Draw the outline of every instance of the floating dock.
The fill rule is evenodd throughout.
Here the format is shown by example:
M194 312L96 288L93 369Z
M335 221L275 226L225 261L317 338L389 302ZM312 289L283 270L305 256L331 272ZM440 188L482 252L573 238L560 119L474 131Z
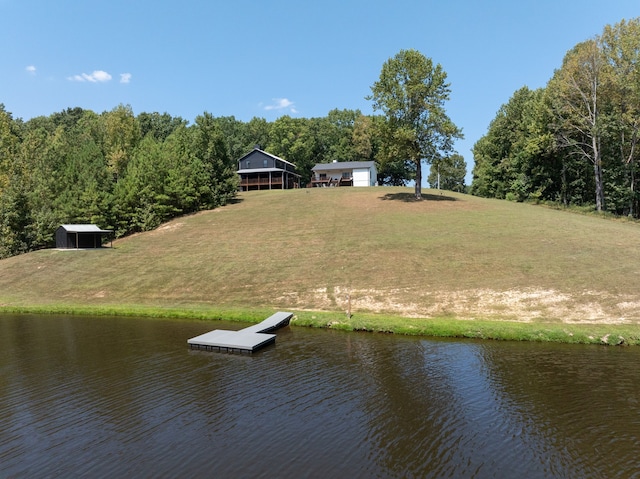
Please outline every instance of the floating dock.
M252 353L259 349L275 342L276 335L269 333L289 324L291 318L293 317L293 313L285 312L277 312L260 323L243 329L238 331L222 330L215 330L190 339L187 341L192 349L198 349L233 352L245 352Z

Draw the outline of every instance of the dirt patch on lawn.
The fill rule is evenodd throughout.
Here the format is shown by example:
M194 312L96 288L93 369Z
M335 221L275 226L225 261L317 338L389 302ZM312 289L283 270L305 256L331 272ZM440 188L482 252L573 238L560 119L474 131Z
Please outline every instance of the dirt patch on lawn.
M350 302L351 311L385 313L409 317L435 317L450 316L468 320L479 319L505 320L526 322L539 321L551 321L572 324L640 324L640 298L621 297L590 291L574 294L551 290L536 289L497 291L485 289L476 289L457 291L420 291L407 289L375 290L349 290L345 288L321 288L304 293L292 292L283 294L278 300L292 308L348 311Z
M165 224L150 232L148 233L151 235L161 234L176 230L184 226L184 222L173 221L175 222L170 222Z

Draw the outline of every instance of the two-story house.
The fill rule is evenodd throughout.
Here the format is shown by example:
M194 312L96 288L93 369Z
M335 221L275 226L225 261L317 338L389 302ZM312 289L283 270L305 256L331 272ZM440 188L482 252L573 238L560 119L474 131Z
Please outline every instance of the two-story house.
M300 185L300 175L297 174L295 165L281 158L266 152L256 147L250 152L238 160L238 170L237 172L240 176L240 191L282 189L287 189L298 188Z

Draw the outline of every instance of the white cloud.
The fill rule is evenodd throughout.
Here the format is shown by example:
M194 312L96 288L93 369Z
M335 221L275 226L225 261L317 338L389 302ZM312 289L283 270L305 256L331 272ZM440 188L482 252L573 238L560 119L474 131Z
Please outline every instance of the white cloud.
M36 74L36 67L32 65L30 65L26 67L26 71L31 74L34 75Z
M94 83L101 82L107 82L111 80L112 76L108 73L101 70L97 70L90 74L83 73L79 75L74 75L68 78L69 81L84 82L86 81Z
M272 98L273 103L264 107L265 110L280 110L289 109L289 111L293 113L297 113L296 109L293 102L286 98Z
M120 75L120 83L121 83L125 84L130 83L132 75L130 74L132 73L123 73L121 74Z

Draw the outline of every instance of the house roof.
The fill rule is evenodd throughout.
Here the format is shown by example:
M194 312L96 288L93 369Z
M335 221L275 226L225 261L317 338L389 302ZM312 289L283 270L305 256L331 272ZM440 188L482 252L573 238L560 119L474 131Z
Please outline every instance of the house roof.
M112 233L112 230L104 230L100 229L97 225L93 224L68 224L60 226L68 232L73 233Z
M292 163L286 160L275 155L269 153L258 148L254 148L252 151L246 154L236 161L238 161L239 162L243 160L256 152L259 152L270 157L283 162L292 166L295 167L295 164Z
M348 161L346 162L320 163L315 165L312 169L312 171L331 171L336 170L355 169L370 168L375 167L375 161Z
M291 175L296 176L301 176L293 172L284 170L279 168L254 168L252 169L243 169L237 170L238 175L239 174L264 173L271 172L277 172L279 173L286 172Z

